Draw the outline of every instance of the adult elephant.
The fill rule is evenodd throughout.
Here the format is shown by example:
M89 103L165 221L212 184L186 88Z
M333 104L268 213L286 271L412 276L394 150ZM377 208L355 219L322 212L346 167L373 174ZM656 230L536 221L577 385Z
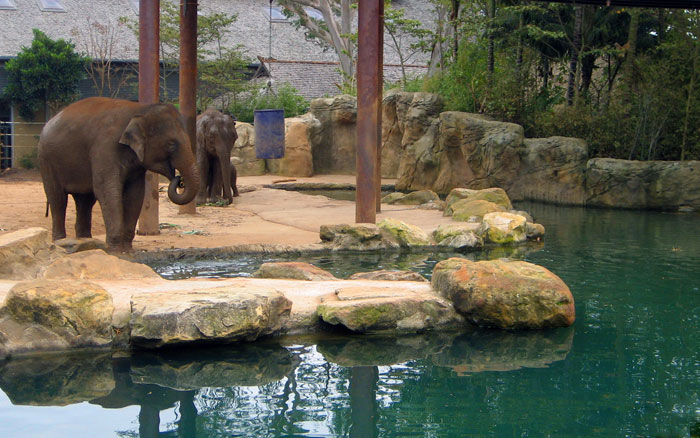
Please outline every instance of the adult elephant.
M66 237L65 218L68 193L74 197L77 213L75 228L77 237L91 237L91 218L93 205L99 200L105 224L108 248L113 251L127 251L131 249L137 221L143 202L146 169L166 176L170 181L168 195L173 202L180 205L190 203L195 197L199 188L199 178L190 142L180 115L174 106L166 104L145 105L129 101L105 98L88 98L69 105L50 120L42 130L38 150L40 169L47 198L52 213L52 235L54 240ZM183 183L185 187L181 193L177 190Z
M216 202L222 199L231 204L233 196L239 196L236 184L236 170L230 162L231 151L238 136L235 127L235 119L214 109L208 109L197 117L197 135L196 156L197 164L200 174L201 185L197 197L197 203L204 203L210 201Z

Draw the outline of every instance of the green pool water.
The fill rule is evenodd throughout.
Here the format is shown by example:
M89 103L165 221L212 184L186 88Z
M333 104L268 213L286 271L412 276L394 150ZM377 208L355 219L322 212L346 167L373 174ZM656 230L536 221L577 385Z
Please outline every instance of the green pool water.
M463 255L470 258L510 257L545 265L568 283L576 299L577 321L570 329L526 333L481 330L400 337L354 337L339 332L323 336L277 339L236 347L135 354L127 357L93 354L16 359L0 364L0 436L25 437L162 436L289 437L700 437L700 215L565 208L535 204L520 204L548 229L544 244L505 251L476 252ZM380 268L413 269L428 276L435 262L449 254L356 255L324 255L305 258L343 278L353 271ZM190 276L250 275L263 260L218 260L155 267L170 278Z

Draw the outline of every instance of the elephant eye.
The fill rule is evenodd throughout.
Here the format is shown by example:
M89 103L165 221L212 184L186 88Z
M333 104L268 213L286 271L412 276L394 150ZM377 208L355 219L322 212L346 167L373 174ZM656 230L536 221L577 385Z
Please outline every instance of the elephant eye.
M178 143L172 140L168 142L167 147L169 153L171 153L171 154L176 152L178 148Z

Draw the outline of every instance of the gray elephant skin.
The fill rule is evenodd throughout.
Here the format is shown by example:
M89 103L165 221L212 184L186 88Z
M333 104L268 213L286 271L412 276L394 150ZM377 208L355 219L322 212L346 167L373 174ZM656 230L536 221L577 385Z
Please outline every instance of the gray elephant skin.
M73 196L76 206L76 237L91 237L91 218L93 205L99 200L105 224L109 251L127 251L131 249L137 221L143 204L145 176L147 169L170 179L168 196L176 204L187 204L195 198L199 188L199 178L190 141L179 113L174 106L166 104L145 105L129 101L105 98L88 98L69 105L50 120L42 130L38 150L40 170L52 217L52 238L56 240L66 237L65 220L68 193ZM178 193L178 188L184 185L183 191Z
M239 196L236 181L237 176L235 167L230 163L231 151L238 136L236 131L234 118L213 109L208 109L197 117L197 134L196 157L201 183L196 203L216 202L223 200L228 204L232 203L234 196Z

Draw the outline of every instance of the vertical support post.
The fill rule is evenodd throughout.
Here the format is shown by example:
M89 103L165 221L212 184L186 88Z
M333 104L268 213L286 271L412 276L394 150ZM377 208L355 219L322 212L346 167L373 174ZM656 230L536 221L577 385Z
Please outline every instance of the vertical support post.
M382 162L382 142L383 90L383 57L384 35L384 0L379 0L379 16L377 21L378 29L378 41L377 45L378 57L378 67L377 72L378 84L377 103L378 107L377 126L377 159L375 171L375 180L376 212L381 213L381 182L382 174L381 170Z
M356 180L357 193L356 200L356 223L376 223L376 200L377 196L375 188L376 178L377 156L379 152L378 132L380 119L381 102L378 97L380 90L380 85L378 72L380 67L380 46L379 27L380 5L384 0L359 0L358 23L357 102L358 108L357 117Z
M139 103L144 104L159 103L159 0L140 0L139 5ZM138 223L138 235L154 235L159 234L158 180L158 175L149 171L146 176L144 200Z
M185 128L190 138L192 150L194 156L196 145L196 103L197 67L197 0L180 0L180 64L179 87L179 98L180 110L185 122ZM196 210L196 199L188 204L179 207L178 214L194 214Z

